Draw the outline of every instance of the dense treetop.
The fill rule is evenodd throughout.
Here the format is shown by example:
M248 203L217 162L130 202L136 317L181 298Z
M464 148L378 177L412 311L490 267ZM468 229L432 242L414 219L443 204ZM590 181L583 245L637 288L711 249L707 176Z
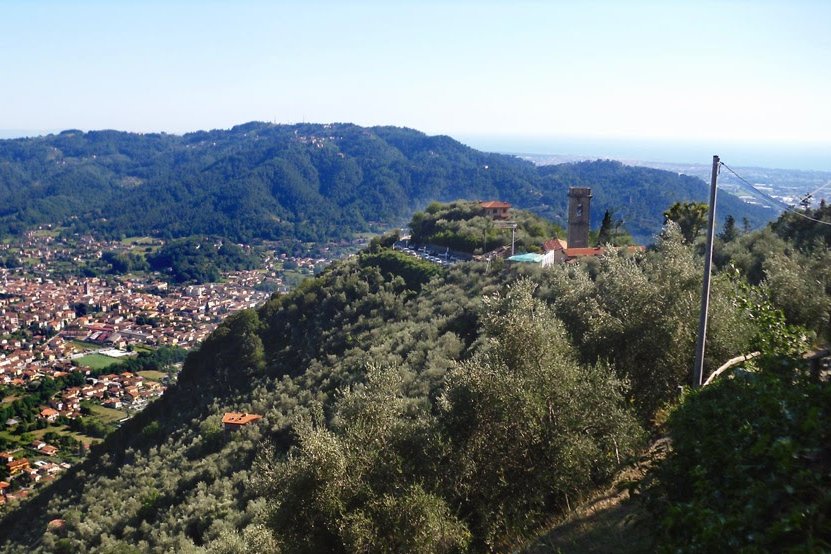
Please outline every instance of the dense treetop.
M243 247L229 242L228 240L214 237L190 237L185 239L174 240L166 244L157 252L149 255L147 259L151 268L158 271L169 272L175 282L204 282L219 281L221 272L256 268L260 262L251 252L247 252Z
M664 171L626 166L616 162L602 161L542 167L509 156L479 152L445 136L431 136L409 129L390 127L364 128L349 124L284 126L253 122L225 130L201 131L180 136L102 131L83 132L71 130L50 136L0 141L0 234L43 223L61 224L80 232L92 231L109 237L147 235L169 238L198 234L222 236L241 243L257 238L295 238L313 240L338 237L379 224L402 224L413 212L434 201L499 199L530 210L563 226L565 222L568 186L590 186L593 190L592 226L599 226L605 210L612 209L639 242L648 242L660 227L660 213L676 201L698 201L706 199L706 186L701 180ZM725 194L720 200L721 212L759 224L771 218L772 213Z
M417 244L429 244L446 247L460 252L481 254L511 244L512 230L500 225L501 221L495 220L487 215L477 202L456 201L446 204L432 203L422 212L417 212L409 223L413 242ZM541 218L524 211L513 210L510 215L510 221L516 224L515 236L517 252L539 252L544 241L557 237L565 238L561 228Z

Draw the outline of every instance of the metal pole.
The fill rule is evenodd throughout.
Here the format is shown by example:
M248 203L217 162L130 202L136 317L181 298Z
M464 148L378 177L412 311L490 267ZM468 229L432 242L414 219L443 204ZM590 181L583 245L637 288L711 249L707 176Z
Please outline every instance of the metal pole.
M718 156L714 154L713 159L709 205L707 236L706 242L704 272L702 288L700 317L693 372L693 387L701 387L703 379L703 370L709 303L712 258L713 254L713 245L715 225L715 218L717 183L717 178L720 160Z
M515 235L516 225L511 226L512 234L511 255L512 256L516 255L515 254Z

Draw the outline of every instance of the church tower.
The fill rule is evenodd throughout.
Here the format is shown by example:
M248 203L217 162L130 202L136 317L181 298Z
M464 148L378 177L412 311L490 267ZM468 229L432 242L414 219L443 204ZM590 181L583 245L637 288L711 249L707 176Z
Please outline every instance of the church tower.
M589 246L588 242L590 225L590 204L592 196L590 188L570 187L568 195L569 199L568 222L568 231L567 242L569 248L585 248Z

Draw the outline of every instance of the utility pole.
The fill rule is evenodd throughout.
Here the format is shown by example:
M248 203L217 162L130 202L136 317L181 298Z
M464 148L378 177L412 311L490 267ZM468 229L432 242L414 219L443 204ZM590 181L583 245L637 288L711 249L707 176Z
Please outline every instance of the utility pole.
M515 256L515 237L516 231L518 224L513 221L495 221L495 226L500 229L506 229L510 228L512 233L511 242L511 256Z
M703 376L703 370L709 303L712 258L713 254L713 244L715 228L715 218L717 183L717 179L720 161L719 156L714 155L712 168L707 233L703 282L702 288L700 317L693 372L693 388L702 386Z

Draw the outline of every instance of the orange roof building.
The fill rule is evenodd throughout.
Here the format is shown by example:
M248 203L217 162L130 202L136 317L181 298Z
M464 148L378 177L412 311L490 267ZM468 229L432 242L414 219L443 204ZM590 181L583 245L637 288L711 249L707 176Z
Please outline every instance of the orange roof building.
M603 247L570 248L565 240L559 239L552 239L547 241L542 245L546 253L542 263L543 267L553 264L573 262L580 258L602 256L607 250ZM624 249L630 254L644 250L643 246L629 246Z
M568 258L571 259L580 257L593 256L598 256L602 255L606 250L602 247L586 247L584 248L566 248L565 252Z
M544 252L557 251L564 251L568 246L566 241L558 238L554 238L544 242L543 247Z
M237 430L258 420L262 419L262 415L246 413L228 412L223 415L222 422L225 430Z
M505 219L508 217L511 204L499 201L480 201L479 204L481 208L485 211L485 214L493 218L501 219Z
M22 471L29 469L29 461L25 458L20 459L11 461L7 463L7 467L10 475L14 475Z
M45 407L40 412L40 417L49 421L52 421L57 418L60 414L58 411L48 407Z

